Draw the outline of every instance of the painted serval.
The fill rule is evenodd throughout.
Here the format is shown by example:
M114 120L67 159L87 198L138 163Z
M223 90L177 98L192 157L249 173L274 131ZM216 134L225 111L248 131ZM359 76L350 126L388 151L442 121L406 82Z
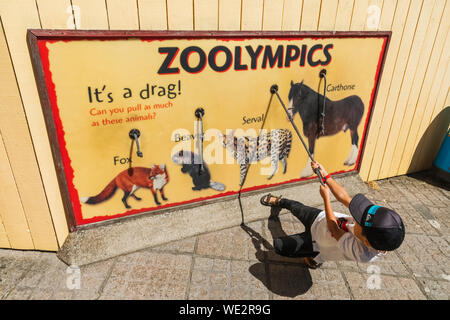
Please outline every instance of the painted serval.
M287 167L287 159L291 150L292 138L292 133L287 129L272 129L269 134L266 130L260 132L258 136L254 135L239 136L235 136L234 130L227 131L228 134L222 135L223 139L223 144L226 149L230 151L234 159L236 159L240 167L240 186L242 186L250 163L261 161L270 156L272 170L268 178L269 181L274 175L278 168L278 162L281 161L283 165L283 174L286 173Z

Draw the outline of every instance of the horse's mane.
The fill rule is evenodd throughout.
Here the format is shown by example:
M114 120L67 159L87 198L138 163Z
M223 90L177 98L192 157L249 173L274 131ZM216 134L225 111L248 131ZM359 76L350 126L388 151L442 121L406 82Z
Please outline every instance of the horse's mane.
M296 86L300 87L301 91L302 91L303 99L309 99L307 98L313 96L314 100L319 102L321 105L323 102L324 97L327 104L328 103L332 102L332 100L320 93L311 88L305 84L301 82L299 83L295 83L294 86Z
M318 92L317 92L305 84L301 83L298 83L298 84L301 88L302 92L306 93L304 94L306 95L315 94L322 98L324 96Z

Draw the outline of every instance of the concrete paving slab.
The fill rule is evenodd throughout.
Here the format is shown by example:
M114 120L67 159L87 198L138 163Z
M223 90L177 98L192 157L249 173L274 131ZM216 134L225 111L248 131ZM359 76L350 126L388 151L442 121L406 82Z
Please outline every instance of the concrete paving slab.
M123 299L177 299L274 300L283 299L304 300L333 299L448 300L450 293L450 245L450 236L446 227L448 223L448 208L442 205L450 202L450 193L440 187L420 179L421 175L409 177L404 176L377 181L376 189L368 188L366 194L370 199L394 208L408 222L406 239L399 249L372 263L368 264L347 261L327 262L319 269L313 270L307 269L302 259L280 257L273 251L272 244L273 234L302 232L303 226L289 213L282 210L278 219L268 219L271 210L266 207L253 208L253 215L262 214L262 218L247 222L245 226L234 225L214 231L201 233L179 240L113 256L119 252L110 248L108 253L100 256L104 260L79 266L68 266L58 258L56 253L13 250L0 250L0 299L20 300L25 299L64 299L68 300ZM345 212L346 208L334 202L333 207L336 211ZM250 208L250 203L256 204L260 196L255 194L253 200L249 199L246 208ZM426 220L432 218L442 227L438 228ZM423 201L424 197L435 197L439 200ZM144 232L146 228L142 222L140 232ZM145 239L143 233L135 239ZM137 222L128 221L130 227ZM96 248L106 246L106 241ZM240 223L240 212L236 219ZM151 243L144 240L141 245ZM295 196L283 191L284 195ZM133 239L129 236L122 239Z

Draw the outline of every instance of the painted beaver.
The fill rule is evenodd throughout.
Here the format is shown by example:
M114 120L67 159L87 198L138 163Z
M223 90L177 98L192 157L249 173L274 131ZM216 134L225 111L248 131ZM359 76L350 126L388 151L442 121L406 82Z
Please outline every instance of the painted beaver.
M202 163L201 158L198 154L186 150L182 150L177 153L175 153L172 157L173 162L179 165L182 165L181 172L188 174L191 176L194 186L191 190L199 190L211 188L217 191L223 191L226 187L222 184L211 180L211 175L209 170L205 162ZM203 165L202 167L201 162Z

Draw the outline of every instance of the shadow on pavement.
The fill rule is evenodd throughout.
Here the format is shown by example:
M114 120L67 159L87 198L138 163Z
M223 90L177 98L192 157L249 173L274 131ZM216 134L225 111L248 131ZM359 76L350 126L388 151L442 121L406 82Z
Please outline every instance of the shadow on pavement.
M407 176L417 180L422 181L426 183L445 190L450 191L450 185L440 177L439 177L434 168L414 173L407 174Z
M439 112L431 122L423 133L413 154L407 172L416 172L420 170L433 168L432 164L435 158L448 131L450 122L450 106L447 106ZM426 182L431 184L436 183L436 179L427 179ZM422 176L420 174L416 176L421 180ZM439 183L435 186L442 187L442 184Z
M276 254L272 245L257 232L245 224L241 224L241 228L249 235L256 250L255 255L259 262L250 266L249 271L254 277L260 281L274 294L285 297L295 297L305 293L312 287L312 279L308 268L302 263L298 263L298 259L293 263L283 263L284 258ZM268 227L273 238L287 235L282 229L280 221L277 216L276 209L272 207L271 216L268 220Z

